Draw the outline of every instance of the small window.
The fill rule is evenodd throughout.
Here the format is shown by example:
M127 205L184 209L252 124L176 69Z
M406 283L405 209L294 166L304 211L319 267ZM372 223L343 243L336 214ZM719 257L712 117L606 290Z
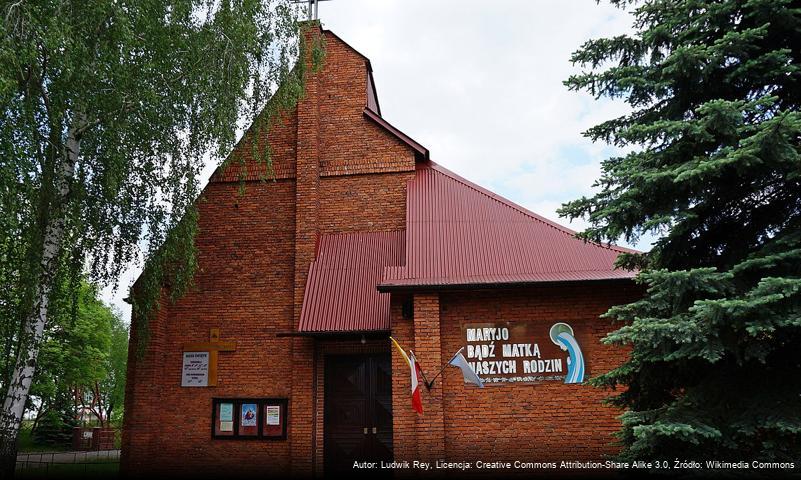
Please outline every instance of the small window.
M402 318L407 319L413 319L414 315L414 306L413 299L410 295L402 301Z
M284 398L250 399L239 398L235 399L225 398L213 399L212 412L212 437L216 439L269 439L282 440L287 438L287 426L288 400Z

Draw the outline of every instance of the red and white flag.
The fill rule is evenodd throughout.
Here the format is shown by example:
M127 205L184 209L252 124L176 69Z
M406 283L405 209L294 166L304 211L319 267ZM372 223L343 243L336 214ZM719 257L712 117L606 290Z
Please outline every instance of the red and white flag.
M419 377L421 376L420 367L415 358L414 354L410 350L409 360L411 372L411 380L412 402L413 409L419 414L423 414L423 408L421 398Z
M414 410L421 414L423 413L420 389L420 382L419 380L422 375L421 369L414 356L413 352L410 351L408 355L396 340L390 336L390 339L400 353L402 357L410 367L411 375L412 406Z

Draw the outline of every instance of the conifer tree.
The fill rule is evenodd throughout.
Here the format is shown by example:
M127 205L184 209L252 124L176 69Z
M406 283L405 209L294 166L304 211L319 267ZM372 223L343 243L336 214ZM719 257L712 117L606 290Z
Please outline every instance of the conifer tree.
M631 113L605 122L585 132L589 138L625 148L629 153L604 160L595 196L570 202L561 209L562 216L587 218L591 225L581 236L592 241L636 240L646 232L659 238L649 252L620 259L621 267L641 269L638 279L646 289L642 300L612 308L607 315L623 322L605 341L632 347L629 359L621 366L593 380L598 385L620 388L611 401L626 410L622 417L622 457L630 459L715 458L719 459L798 460L801 456L801 151L801 2L786 0L667 0L630 1L618 0L611 3L633 10L634 33L588 41L571 58L584 71L565 81L570 90L587 90L597 97L623 98L632 107Z

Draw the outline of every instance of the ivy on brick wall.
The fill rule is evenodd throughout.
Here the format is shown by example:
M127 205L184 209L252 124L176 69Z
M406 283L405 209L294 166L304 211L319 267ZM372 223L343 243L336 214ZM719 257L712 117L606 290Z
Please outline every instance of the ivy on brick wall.
M142 346L147 340L147 320L163 295L176 299L190 286L196 265L194 238L197 231L197 199L201 172L208 159L224 159L236 141L237 126L255 122L250 131L267 128L278 111L292 107L302 93L306 62L300 39L301 12L291 0L181 1L122 2L106 0L64 1L30 0L4 3L0 15L0 235L0 321L2 373L0 384L6 393L0 418L0 469L9 476L14 468L17 432L24 412L50 307L58 297L78 288L83 277L96 284L114 284L132 263L145 262L145 271L132 296ZM269 149L254 142L254 157L269 167ZM313 64L320 63L323 50L315 41L309 53Z

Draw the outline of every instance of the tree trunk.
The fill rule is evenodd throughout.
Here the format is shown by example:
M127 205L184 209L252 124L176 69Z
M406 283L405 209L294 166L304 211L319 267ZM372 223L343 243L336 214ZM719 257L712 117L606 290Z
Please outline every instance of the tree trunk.
M36 416L31 426L31 433L35 432L38 426L41 419L48 411L48 407L43 401L42 404L37 412Z
M67 199L80 149L80 131L79 120L75 119L67 134L66 147L64 153L59 156L55 179L56 193L51 214L45 222L38 283L34 288L34 297L33 308L27 317L13 374L7 390L0 418L0 478L13 478L17 452L17 439L36 366L39 349L47 319L51 291L65 232L65 211L62 207Z
M100 427L107 427L104 417L104 412L102 400L102 396L100 394L100 389L99 384L96 380L94 384L93 399L92 403L95 407L96 414L98 418L100 423Z

